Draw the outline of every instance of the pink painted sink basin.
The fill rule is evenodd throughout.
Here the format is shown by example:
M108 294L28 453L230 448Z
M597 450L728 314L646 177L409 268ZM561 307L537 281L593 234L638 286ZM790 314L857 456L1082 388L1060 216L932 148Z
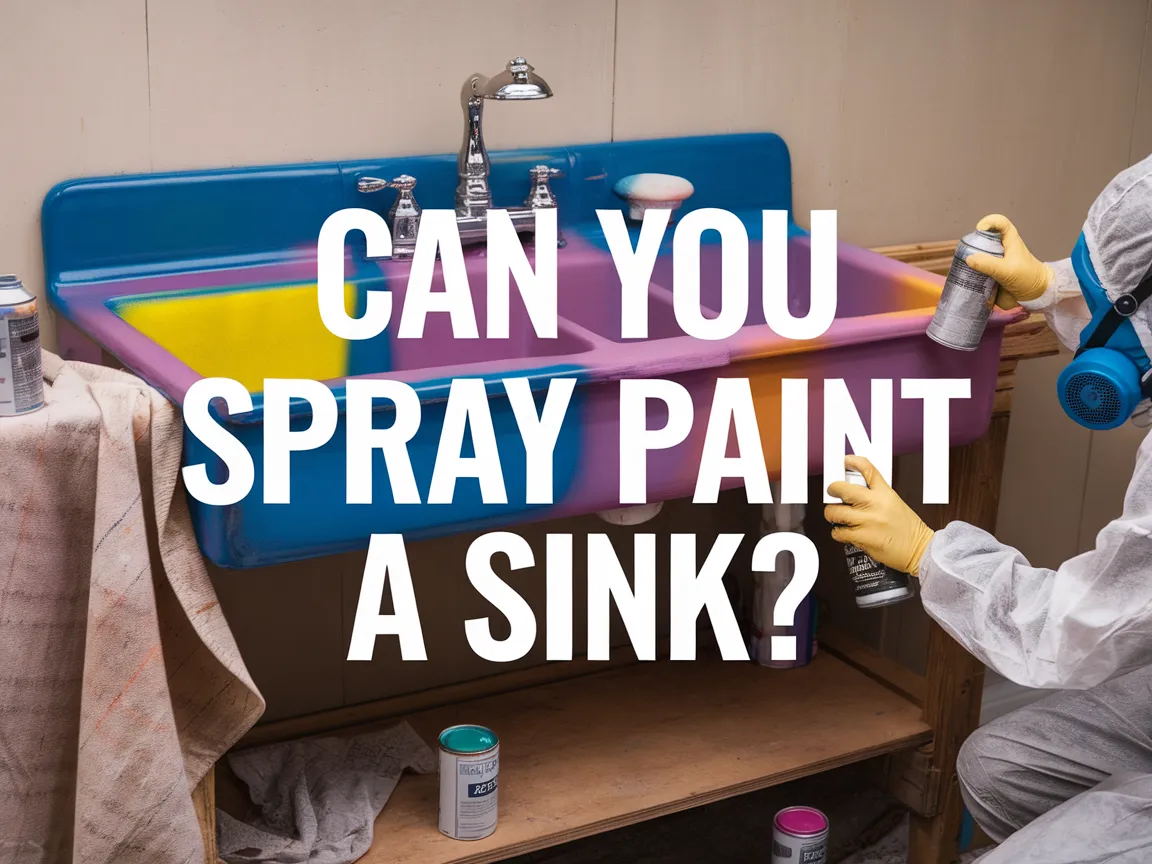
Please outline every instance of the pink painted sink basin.
M357 192L362 177L417 176L419 201L426 208L450 206L458 175L455 153L72 180L55 187L45 199L42 219L48 293L57 312L64 356L99 361L108 354L178 403L200 378L220 376L241 380L253 394L254 411L220 419L252 454L257 474L252 493L235 505L212 507L190 502L204 554L223 567L247 567L363 548L372 533L397 532L417 538L613 508L619 504L619 380L667 378L687 389L695 409L694 423L684 442L647 454L648 501L692 495L714 385L719 377L746 377L751 385L767 463L779 470L780 379L809 379L809 469L821 460L821 394L825 379L843 378L867 424L871 378L971 378L972 400L952 413L951 441L959 445L982 435L990 418L1003 327L1013 316L996 312L978 350L968 355L940 347L924 336L942 280L863 250L839 246L839 314L820 339L793 343L773 333L760 312L759 247L750 244L750 317L727 340L703 342L683 333L673 313L671 259L661 256L648 288L649 336L624 340L620 323L620 286L595 213L628 206L612 189L620 178L644 172L688 177L696 191L678 215L697 207L727 208L751 226L764 210L792 212L790 156L778 135L756 134L618 142L492 153L492 189L498 201L524 200L529 168L544 163L565 171L552 183L568 247L559 250L558 338L538 338L514 292L508 339L452 340L444 319L433 316L421 341L399 340L393 326L374 339L349 344L331 335L321 323L315 297L315 239L324 220L341 207L370 207L384 214L391 200ZM459 480L451 505L396 505L381 454L373 469L373 504L349 506L345 499L346 381L361 376L409 381L421 396L421 427L408 446L418 489L426 497L452 378L484 379L509 503L484 504L474 478ZM266 506L262 500L263 381L267 376L325 380L342 410L333 439L317 449L292 453L291 504ZM526 377L540 398L553 377L574 377L578 383L554 453L554 504L527 504L524 448L501 380ZM409 264L396 261L365 262L349 251L346 301L353 312L370 291L391 290L403 305ZM791 224L790 308L799 315L807 306L807 238ZM923 443L919 401L895 400L895 449L910 452ZM719 247L701 248L701 315L718 312ZM484 250L469 249L465 259L480 332L486 327ZM222 480L226 468L187 430L184 459ZM664 422L664 408L653 402L647 420L652 429ZM383 404L372 419L386 426L394 410Z
M728 340L704 342L683 333L674 314L671 258L659 257L648 291L649 338L621 338L620 282L609 254L574 231L560 254L557 339L537 337L517 292L511 294L509 339L486 339L486 260L482 250L469 250L466 260L480 339L453 339L447 314L431 314L422 339L397 339L392 326L377 339L348 344L326 332L315 304L315 259L304 253L288 263L103 282L71 300L68 316L82 331L178 403L198 378L219 375L244 381L255 395L256 411L225 419L254 454L262 447L260 385L264 377L310 377L327 381L341 402L348 377L384 377L411 382L426 403L425 425L410 447L419 485L426 492L439 433L437 418L452 378L527 376L543 389L554 376L574 376L580 381L557 454L557 503L543 506L516 502L522 449L504 397L492 389L492 408L508 470L509 504L485 505L463 480L452 507L404 507L393 503L385 472L377 471L378 501L369 507L344 504L342 428L324 448L293 455L293 475L300 478L301 503L278 508L259 503L260 476L249 499L223 509L192 503L202 544L212 559L225 566L246 566L352 548L374 531L393 530L422 537L464 528L610 509L619 504L619 379L640 377L672 379L690 391L696 412L693 430L681 444L648 456L648 497L654 501L692 494L712 392L719 376L750 379L769 469L779 471L780 379L802 377L810 380L809 469L820 469L823 380L844 379L866 423L870 422L870 380L879 377L971 377L973 401L953 414L952 441L962 443L982 435L990 416L1003 326L1012 316L997 313L979 350L968 355L942 348L924 335L942 280L852 246L840 245L837 319L824 336L806 343L782 339L763 322L759 244L750 244L749 314L746 325ZM348 304L353 309L365 290L393 290L395 316L403 308L410 263L388 260L349 269ZM800 236L789 244L789 309L798 316L807 310L809 241ZM897 399L894 426L897 451L919 448L922 437L921 403ZM720 302L719 246L701 248L701 314L714 318ZM186 459L211 462L215 457L189 435ZM654 403L648 420L651 429L664 424L663 408ZM434 291L444 288L439 264Z

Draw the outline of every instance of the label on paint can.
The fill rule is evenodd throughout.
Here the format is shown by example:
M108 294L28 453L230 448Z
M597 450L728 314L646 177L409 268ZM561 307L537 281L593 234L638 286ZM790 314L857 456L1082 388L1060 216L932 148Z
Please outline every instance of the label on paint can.
M913 595L910 576L892 569L872 559L867 553L851 543L845 543L845 551L849 575L858 607L865 608L887 605L902 601ZM861 473L852 469L845 469L845 481L867 488L867 482Z
M829 827L828 819L821 811L808 807L789 807L777 813L774 819L771 864L826 864Z
M0 275L0 417L31 413L44 405L42 367L38 315L36 299L27 293L16 276Z
M999 232L979 230L965 236L958 245L937 307L926 334L936 342L956 350L973 351L979 346L999 288L994 279L970 267L965 259L978 252L1000 257L1005 255Z
M447 728L439 735L439 831L456 840L477 840L491 835L496 830L498 803L499 746L498 737L489 729L479 726L464 725Z

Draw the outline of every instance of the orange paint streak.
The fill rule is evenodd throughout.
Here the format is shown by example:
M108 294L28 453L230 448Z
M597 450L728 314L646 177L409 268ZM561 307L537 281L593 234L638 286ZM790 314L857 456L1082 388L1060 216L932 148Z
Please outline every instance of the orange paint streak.
M24 542L26 534L25 528L32 512L33 508L26 506L22 509L16 541L16 550L18 554ZM35 462L37 470L42 463L47 442L47 435L41 437L37 450Z
M143 670L155 657L159 656L161 647L158 642L151 647L143 660L125 683L121 690L113 700L94 726L94 731L98 730L102 724L109 716L125 693L133 686L136 680Z

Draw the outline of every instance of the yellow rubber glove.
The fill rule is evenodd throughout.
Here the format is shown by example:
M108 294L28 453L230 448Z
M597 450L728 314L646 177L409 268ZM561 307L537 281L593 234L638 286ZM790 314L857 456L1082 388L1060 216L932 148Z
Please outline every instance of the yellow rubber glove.
M966 257L966 263L974 269L996 280L1001 287L997 297L996 305L1004 309L1010 309L1018 305L1017 301L1030 301L1039 298L1045 291L1055 275L1051 267L1038 259L1029 251L1012 222L1004 215L994 214L983 218L977 225L977 230L995 230L1000 232L1005 253L1002 259L985 253L975 253Z
M850 543L860 548L875 560L896 570L916 576L923 556L934 533L888 484L880 473L867 459L857 456L846 456L845 465L861 473L868 484L866 488L844 481L832 483L827 492L844 503L826 505L824 514L827 521L837 526L832 532L833 539L842 543Z

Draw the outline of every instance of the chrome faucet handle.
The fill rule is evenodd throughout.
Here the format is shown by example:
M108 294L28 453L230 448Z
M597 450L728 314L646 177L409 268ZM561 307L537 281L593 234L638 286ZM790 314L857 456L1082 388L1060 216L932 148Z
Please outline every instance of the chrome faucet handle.
M525 206L534 209L553 208L558 205L550 186L550 178L563 176L564 172L560 169L540 164L528 169L532 182L532 188L525 202Z
M367 194L377 192L389 188L389 182L382 179L373 177L361 177L357 183L357 188L359 192Z
M388 188L404 191L410 191L415 188L417 182L415 178L410 175L402 174L384 185ZM376 179L374 178L366 178L369 179Z
M389 212L389 219L394 220L399 216L419 219L421 209L417 203L412 192L418 182L411 175L403 174L386 183L386 188L398 190L398 195Z
M373 177L359 178L356 188L362 193L372 193L388 189L396 189L398 194L387 215L392 228L393 259L410 258L414 254L416 239L421 216L421 210L412 192L418 182L411 175L403 174L389 181Z
M547 180L552 177L562 177L564 173L562 169L549 166L545 164L539 164L529 169L530 176L535 180Z
M559 206L549 183L552 178L563 176L564 172L560 169L543 164L538 164L528 170L532 181L532 187L524 205L530 212L543 209L555 209ZM557 228L557 244L559 248L564 248L567 242L561 231Z

